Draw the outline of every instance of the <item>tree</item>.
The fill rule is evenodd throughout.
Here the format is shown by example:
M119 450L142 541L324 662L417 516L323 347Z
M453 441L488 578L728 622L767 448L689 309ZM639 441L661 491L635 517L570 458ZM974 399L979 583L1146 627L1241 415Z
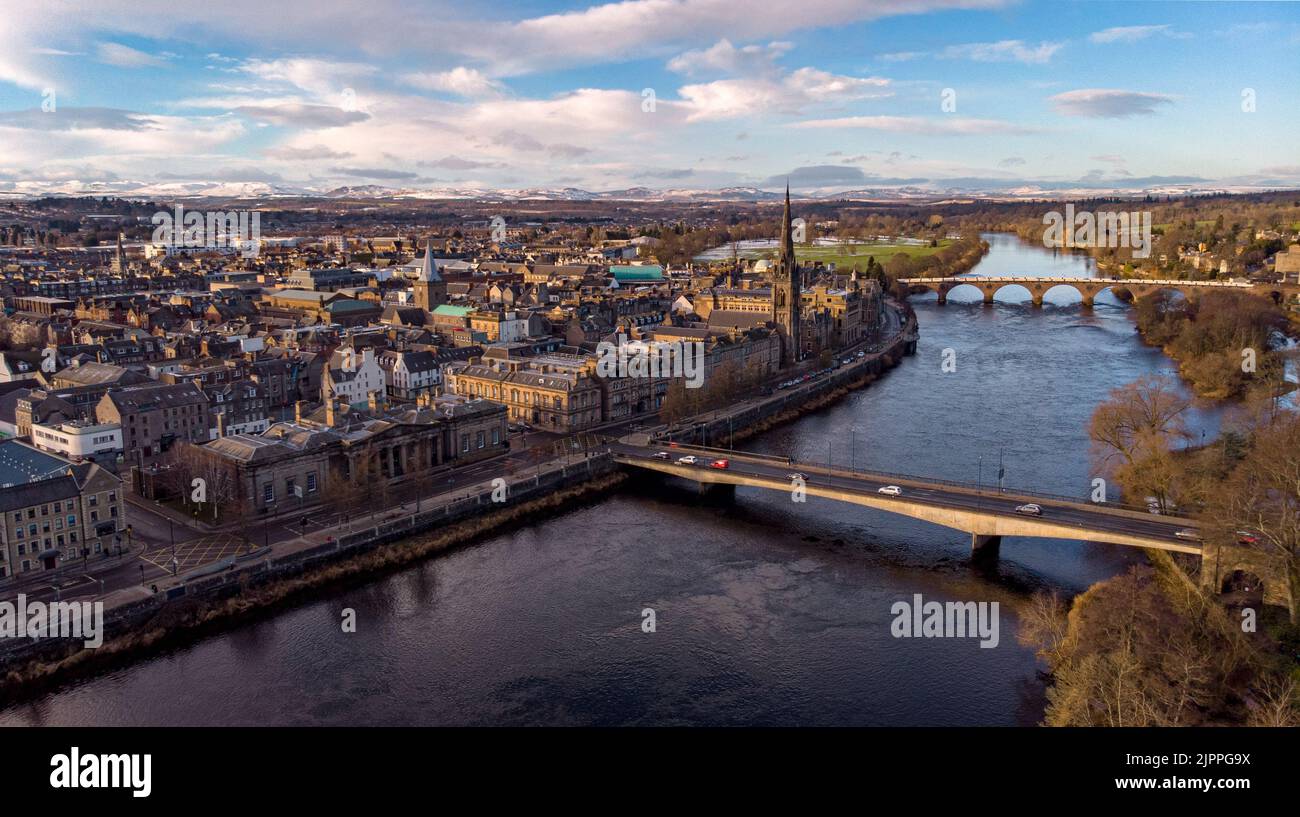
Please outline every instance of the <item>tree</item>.
M1249 449L1232 470L1220 488L1209 495L1203 514L1206 538L1223 542L1237 542L1239 529L1248 531L1256 541L1245 541L1240 545L1256 550L1271 564L1276 565L1276 575L1289 584L1290 614L1293 623L1298 622L1300 594L1300 417L1287 413L1257 431Z
M1094 445L1094 455L1105 472L1118 481L1127 496L1154 496L1163 509L1176 492L1178 470L1172 458L1173 443L1191 438L1184 418L1191 404L1172 379L1159 376L1146 376L1134 382L1113 390L1108 398L1095 409L1089 425L1089 433Z

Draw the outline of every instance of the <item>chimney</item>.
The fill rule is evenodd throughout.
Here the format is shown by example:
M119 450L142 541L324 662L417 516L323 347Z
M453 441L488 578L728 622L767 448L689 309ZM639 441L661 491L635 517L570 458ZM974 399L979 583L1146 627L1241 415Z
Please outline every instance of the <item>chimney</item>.
M337 401L332 395L325 401L326 415L326 422L329 427L334 427L336 419Z
M368 392L369 411L373 414L378 414L383 406L383 402L381 394L378 390Z
M224 411L217 413L217 430L218 438L223 438L226 434L226 413Z
M303 413L304 401L300 400L295 402L295 423L301 424L303 419Z

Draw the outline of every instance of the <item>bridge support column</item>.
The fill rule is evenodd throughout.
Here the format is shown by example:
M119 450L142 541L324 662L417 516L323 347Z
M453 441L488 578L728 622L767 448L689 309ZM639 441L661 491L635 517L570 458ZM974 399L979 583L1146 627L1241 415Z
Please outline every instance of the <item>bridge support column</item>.
M1088 309L1092 309L1094 306L1094 296L1086 293L1083 297L1082 304L1083 308Z
M711 501L724 502L734 501L736 485L719 483L705 483L701 482L699 485L699 493L701 497Z
M991 289L984 289L983 304L994 304L994 298L995 290Z
M998 558L1002 537L998 535L986 535L975 533L972 537L972 559L994 559Z

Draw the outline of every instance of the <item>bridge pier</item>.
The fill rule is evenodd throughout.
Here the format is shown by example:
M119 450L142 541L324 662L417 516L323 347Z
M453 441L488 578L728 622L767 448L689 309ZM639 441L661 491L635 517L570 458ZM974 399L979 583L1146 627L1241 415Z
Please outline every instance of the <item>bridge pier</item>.
M698 482L699 495L706 500L718 502L729 502L734 501L735 495L735 484L711 483Z
M988 559L994 559L998 558L1002 537L998 535L988 535L972 533L972 558L981 560Z

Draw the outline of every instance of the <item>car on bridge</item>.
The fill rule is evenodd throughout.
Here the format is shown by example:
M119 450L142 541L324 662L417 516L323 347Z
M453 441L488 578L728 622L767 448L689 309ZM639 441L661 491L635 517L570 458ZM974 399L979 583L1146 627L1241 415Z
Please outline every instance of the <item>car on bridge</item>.
M1034 503L1028 503L1018 506L1014 509L1018 513L1027 515L1040 516L1042 515L1042 508L1038 505Z
M675 463L682 465L695 465L699 463L699 458L693 455L686 455L678 459Z
M1203 541L1199 532L1193 529L1181 529L1175 532L1174 536L1181 539L1197 541Z
M1238 530L1236 532L1238 544L1247 545L1251 545L1258 544L1259 540L1258 535L1246 530Z
M662 460L667 460L671 459L671 454L666 451L659 451L652 455L652 458Z
M878 493L893 496L901 496L903 492L899 486L893 485L887 485L878 489Z
M800 472L793 472L789 474L788 473L787 478L793 481L796 480L802 481L806 483L808 480L808 476Z

